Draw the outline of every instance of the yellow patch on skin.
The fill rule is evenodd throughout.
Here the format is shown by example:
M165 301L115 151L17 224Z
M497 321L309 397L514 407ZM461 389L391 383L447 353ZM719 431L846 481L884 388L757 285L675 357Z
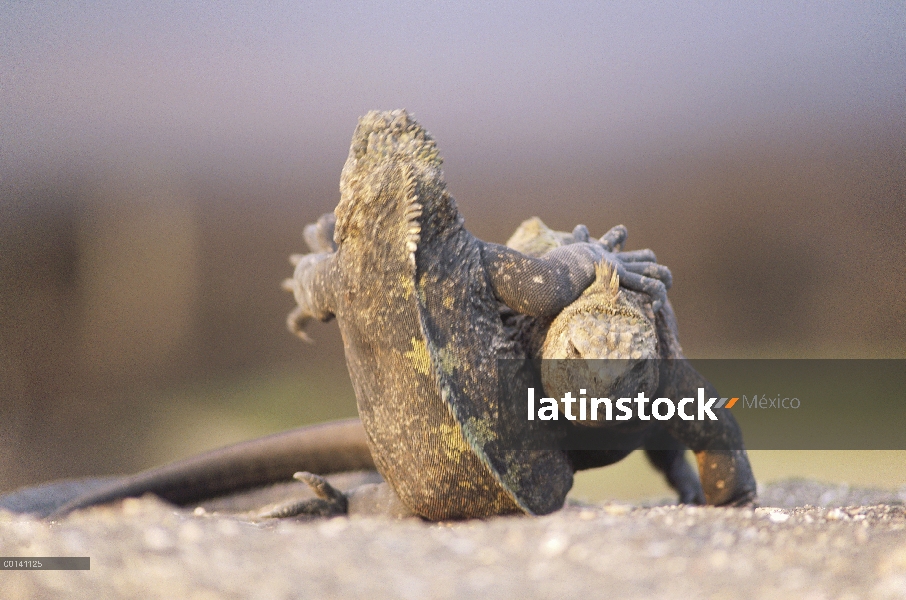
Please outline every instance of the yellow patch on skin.
M403 353L403 354L412 364L415 369L420 373L424 375L431 375L431 365L430 358L425 340L420 340L414 337L411 338L412 349Z
M418 298L422 305L425 305L427 302L427 289L429 285L427 278L427 274L423 273L418 283Z
M439 430L440 446L444 454L450 462L455 464L461 462L463 453L471 453L472 451L466 442L459 427L455 425L440 425Z
M448 309L448 310L453 308L454 303L454 299L450 296L446 296L443 300L443 306Z
M453 353L445 346L438 349L437 354L439 365L443 373L451 376L455 369L462 369L463 367L462 363L457 356Z
M468 429L475 437L479 444L483 446L492 441L497 440L497 434L492 428L488 418L469 417L468 422Z
M407 275L401 275L399 280L399 284L400 288L403 292L404 297L406 300L410 299L412 294L414 291L414 283L411 277Z

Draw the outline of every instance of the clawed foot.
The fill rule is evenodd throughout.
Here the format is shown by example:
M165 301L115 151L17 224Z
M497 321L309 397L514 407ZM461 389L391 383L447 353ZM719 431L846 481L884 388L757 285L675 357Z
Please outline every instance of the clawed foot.
M652 299L652 307L657 312L667 300L667 290L672 284L672 276L668 268L658 264L655 254L650 250L621 251L627 237L627 228L622 225L615 226L599 239L592 238L587 227L583 225L577 225L571 233L553 231L538 218L534 217L523 222L511 238L507 241L507 245L531 256L540 256L553 248L573 243L598 243L605 253L602 258L612 264L624 288L649 295Z
M307 324L314 318L325 320L330 317L320 316L314 312L315 303L311 296L311 288L307 282L311 276L310 272L315 270L320 262L331 259L332 253L312 253L308 254L295 254L290 256L290 262L295 267L293 277L283 281L282 286L284 290L292 292L297 303L297 307L290 313L287 319L288 330L306 341L311 341L304 331Z
M622 224L614 227L597 241L612 255L608 258L615 268L622 286L630 290L648 294L652 299L652 308L656 313L667 300L667 290L672 286L672 276L669 269L665 266L658 264L654 252L648 249L631 251L620 251L627 237L627 229ZM589 241L588 229L582 224L573 229L573 237L578 241Z
M259 513L258 517L264 519L297 517L295 516L324 517L348 514L348 500L345 494L335 488L322 477L308 472L298 472L292 477L307 484L318 497L313 499L308 499L290 502L279 505L269 510Z
M336 219L333 213L325 213L316 222L306 226L303 233L304 239L311 252L307 254L294 254L290 256L290 262L294 268L293 277L286 279L282 282L282 289L293 293L298 306L287 317L287 326L290 331L307 342L312 341L305 333L305 326L316 316L312 311L313 304L310 296L310 287L306 282L309 272L315 269L320 262L328 259L338 249L333 239Z
M316 223L310 224L305 227L303 233L303 237L311 252L316 253L328 253L335 252L337 248L334 238L334 233L336 222L336 216L332 213L325 213L318 219Z

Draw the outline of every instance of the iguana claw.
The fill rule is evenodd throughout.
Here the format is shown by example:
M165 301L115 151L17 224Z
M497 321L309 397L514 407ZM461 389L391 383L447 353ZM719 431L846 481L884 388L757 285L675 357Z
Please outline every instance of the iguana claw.
M308 472L298 472L292 477L307 484L319 498L294 501L282 504L258 514L259 518L265 519L274 518L286 518L298 516L323 517L327 516L344 515L348 513L348 499L344 493L335 488L322 477Z
M624 225L617 225L598 240L607 252L611 253L611 263L616 269L621 285L628 289L648 294L652 299L652 307L655 312L660 310L667 298L666 292L672 286L672 275L667 267L656 263L655 253L648 249L621 252L614 249L622 248L628 234ZM577 226L574 231L584 226Z
M606 248L608 252L613 252L616 250L621 248L627 237L628 233L626 227L622 225L618 225L613 227L603 236L598 241ZM575 227L574 232L580 227L586 227L583 225Z

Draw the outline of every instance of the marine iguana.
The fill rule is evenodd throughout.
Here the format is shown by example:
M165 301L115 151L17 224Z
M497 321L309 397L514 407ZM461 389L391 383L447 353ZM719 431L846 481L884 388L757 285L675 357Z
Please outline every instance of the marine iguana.
M616 227L599 243L575 243L535 260L500 246L481 242L467 233L439 172L440 162L432 138L403 112L371 113L360 121L343 175L337 254L315 254L297 259L296 294L300 306L291 317L297 327L309 318L338 316L344 335L349 365L366 424L372 424L369 440L379 468L415 513L433 519L479 516L518 511L543 513L558 509L571 484L572 469L613 463L613 455L527 450L494 451L487 437L489 382L497 356L524 356L526 350L507 338L497 306L499 301L538 318L554 315L578 296L594 278L595 266L606 254L628 282L652 294L655 307L665 298L663 285L641 273L664 274L646 260L632 264L606 252L626 236ZM748 501L754 497L754 484L744 455L712 461L718 475L737 474L719 479L726 484L724 494L707 498L714 503ZM176 470L155 469L120 486L120 498L156 479L176 481ZM208 455L222 475L237 466L233 485L239 487L243 469L238 454ZM70 509L117 496L115 487L69 504ZM368 238L376 232L390 236L382 244ZM304 434L297 430L282 440L301 440ZM405 406L385 401L392 398L410 403L413 413ZM428 416L414 409L427 401ZM368 466L360 455L352 463Z
M453 197L446 190L436 144L430 135L403 110L386 113L371 112L360 119L341 178L334 235L337 251L299 256L292 285L298 307L291 317L298 331L311 319L338 320L360 417L378 470L410 511L429 520L480 517L516 512L543 515L561 507L572 484L572 468L564 451L536 448L545 433L531 421L512 420L507 439L500 439L497 427L498 358L525 358L525 349L507 336L498 305L502 303L519 313L537 317L553 316L578 297L595 279L595 265L607 256L615 266L623 263L600 243L574 243L551 250L538 259L501 245L483 242L467 231ZM662 288L661 282L636 276ZM525 370L514 377L532 377Z
M703 388L709 397L718 396L712 385L693 369L682 353L675 316L669 299L658 300L636 289L621 288L618 273L601 264L597 279L579 298L554 317L538 318L510 314L506 325L533 357L544 359L538 362L546 395L557 398L583 387L594 388L616 398L645 391L649 398L694 396L696 388ZM594 434L595 440L607 439L606 451L580 450L567 452L575 469L612 464L636 448L643 447L650 462L667 477L668 482L679 494L681 503L748 504L755 501L755 483L742 442L741 431L728 409L718 409L719 422L688 421L678 418L662 421L607 422L577 419L574 428L588 439L588 427L599 428ZM524 221L506 244L529 255L538 256L563 245L589 241L587 229L579 226L571 233L553 231L536 217ZM617 254L646 269L641 271L660 278L670 287L670 274L657 269L656 257L649 249ZM696 451L701 481L685 460L684 441Z

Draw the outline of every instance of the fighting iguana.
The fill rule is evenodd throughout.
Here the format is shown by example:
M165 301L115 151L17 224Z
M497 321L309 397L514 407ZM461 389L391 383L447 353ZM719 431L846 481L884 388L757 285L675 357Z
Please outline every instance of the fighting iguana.
M613 453L496 449L487 426L497 357L522 357L527 350L508 337L497 305L501 301L520 312L541 317L553 315L577 297L594 278L595 266L608 250L600 243L571 244L536 260L498 245L486 244L467 234L451 197L445 191L433 139L403 112L367 114L358 127L342 178L335 254L308 255L297 262L296 293L300 306L292 318L298 324L311 317L338 317L346 346L348 363L376 464L409 508L428 518L469 517L515 511L542 513L559 508L571 484L572 470L614 462ZM708 432L688 442L698 453L706 490L724 487L707 499L716 504L752 499L755 487L743 453L707 452L716 435ZM655 268L643 262L624 265L619 257L608 256L624 280L662 297L662 285L636 273ZM214 459L225 473L237 461ZM69 507L91 503L84 498ZM618 231L605 240L621 237Z
M601 243L589 240L580 227L570 241L535 257L499 245L482 242L469 233L444 183L436 146L429 134L403 111L370 113L360 120L341 179L341 199L335 211L334 251L298 256L292 287L299 306L289 319L299 332L309 319L338 319L362 421L379 471L410 510L429 519L472 517L519 511L544 514L560 507L572 483L573 467L612 462L614 452L543 450L533 443L545 434L528 421L511 422L504 441L495 427L499 359L522 359L530 354L503 322L500 303L521 314L540 320L556 316L595 280L595 267L606 257L616 278L651 293L663 326L658 329L665 358L680 358L670 306L664 304L663 283L644 274L662 272L644 251L628 260L609 251L625 237L625 230L613 229ZM670 432L697 452L706 500L715 504L747 502L754 498L754 480L742 447L738 428L728 412L721 421L688 423L677 418L666 425ZM662 388L681 398L699 387L712 387L682 361L664 369ZM532 381L507 381L516 389ZM317 230L308 230L309 243L318 238ZM520 370L511 377L532 377ZM674 444L671 460L682 445Z
M519 511L541 515L560 508L572 483L572 467L563 451L531 448L541 431L528 422L513 423L513 436L502 445L495 428L498 358L525 358L525 350L507 336L497 303L501 302L520 313L538 317L553 316L576 298L595 278L595 265L606 256L619 263L600 243L570 243L535 259L501 245L482 242L467 231L454 200L445 188L436 145L428 133L403 111L369 113L359 121L341 177L341 199L335 211L335 253L309 254L297 260L293 289L299 306L293 316L300 330L307 320L337 318L360 414L377 468L409 510L431 520L488 516Z
M696 388L703 387L709 397L717 395L712 386L685 361L679 341L675 317L669 301L621 287L618 273L602 262L596 281L575 301L554 317L536 318L510 314L505 320L509 329L533 357L544 359L538 363L546 394L558 398L585 385L581 382L593 382L590 386L615 398L645 390L650 398L690 396ZM623 431L612 422L576 419L573 433L588 427L598 428L597 439L607 438L607 451L573 451L568 453L575 469L611 464L641 445L654 466L663 472L684 503L739 504L755 501L755 484L735 419L727 409L720 409L720 422L687 421L676 417L666 422L653 420L639 427L640 421L626 423ZM571 233L552 231L537 217L524 221L506 244L529 255L539 256L562 245L588 241L588 231L580 226ZM657 268L656 259L650 250L618 253L620 257L645 268L641 271L661 279L670 286L670 273ZM696 450L702 483L684 459L685 447L681 439Z

